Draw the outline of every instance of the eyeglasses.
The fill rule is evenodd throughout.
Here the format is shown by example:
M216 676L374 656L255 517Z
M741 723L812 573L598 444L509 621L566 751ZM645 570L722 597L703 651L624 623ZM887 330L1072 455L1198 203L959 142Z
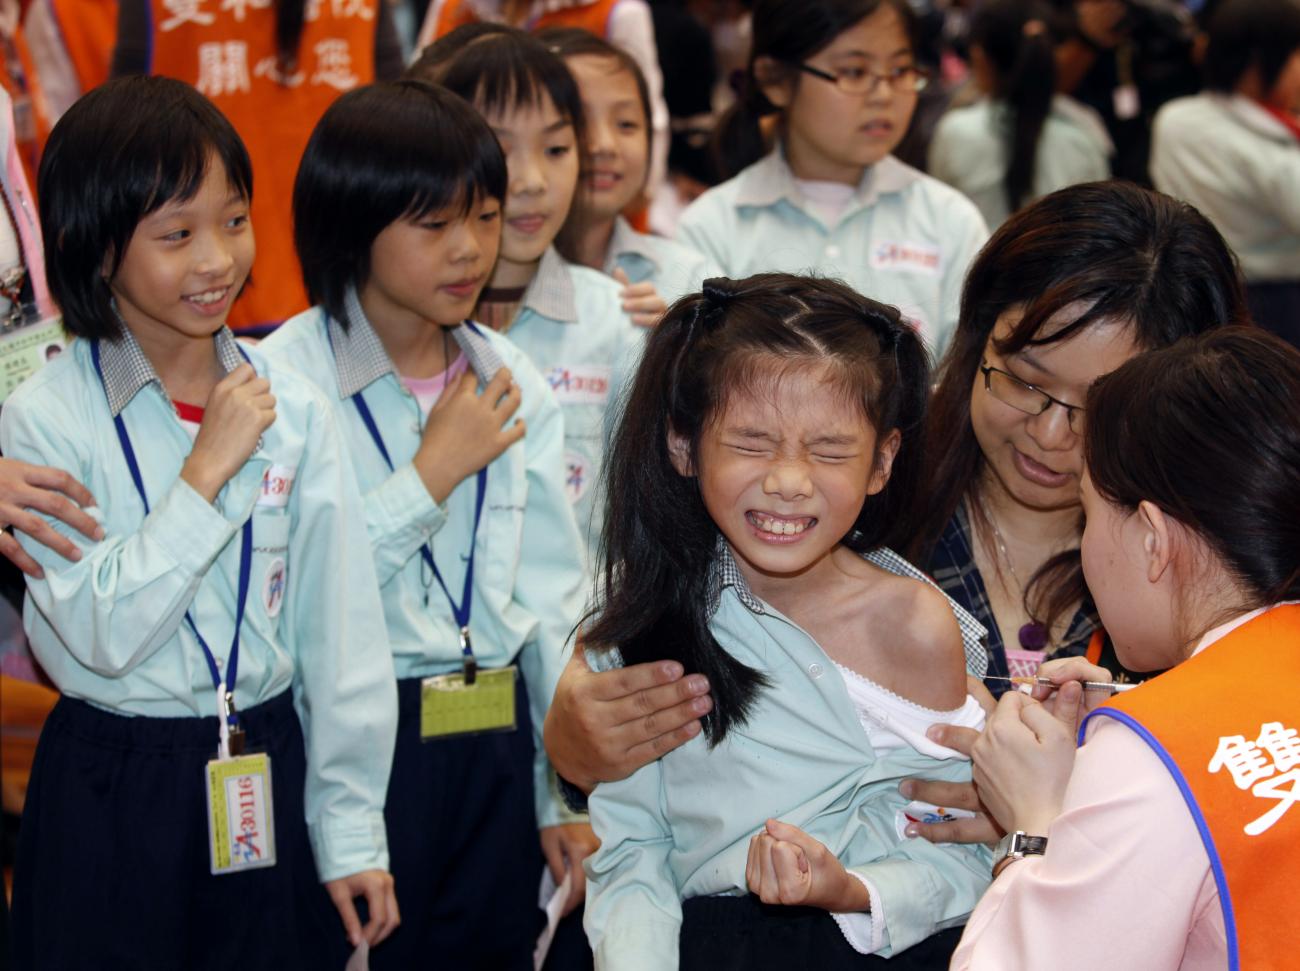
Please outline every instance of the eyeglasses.
M843 93L854 96L873 94L882 82L888 82L891 92L913 93L921 91L927 86L930 76L926 70L914 65L892 68L880 74L863 67L843 67L832 73L805 63L797 63L798 69L813 76L832 83Z
M983 360L979 369L983 375L986 390L998 400L1026 414L1033 415L1042 415L1054 404L1065 409L1070 430L1076 434L1082 433L1084 409L1080 406L1071 405L1052 396L1034 386L1022 381L1005 370L989 365Z

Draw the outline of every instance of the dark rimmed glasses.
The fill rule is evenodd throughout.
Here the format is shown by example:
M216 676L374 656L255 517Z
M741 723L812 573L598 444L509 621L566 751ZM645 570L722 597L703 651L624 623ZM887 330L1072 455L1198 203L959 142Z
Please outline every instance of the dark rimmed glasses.
M1070 430L1077 435L1083 431L1083 407L1066 403L1035 386L1021 380L1003 369L989 365L983 360L979 369L983 375L986 390L998 400L1026 414L1034 416L1043 414L1054 404L1065 409Z
M798 69L813 76L832 83L843 93L854 96L868 95L874 93L882 82L887 82L892 92L912 93L921 91L927 86L930 76L926 70L915 65L900 66L881 73L874 72L864 67L846 67L830 72L805 63L797 63Z

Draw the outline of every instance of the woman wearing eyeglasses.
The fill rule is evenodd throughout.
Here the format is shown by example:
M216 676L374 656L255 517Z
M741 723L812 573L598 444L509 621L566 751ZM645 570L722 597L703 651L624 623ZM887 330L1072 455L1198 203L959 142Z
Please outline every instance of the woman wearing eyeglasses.
M683 241L715 262L732 279L775 270L841 278L865 295L900 308L936 355L944 349L957 321L962 277L988 233L976 206L954 189L904 164L890 154L904 138L927 76L917 65L914 50L915 17L907 0L756 0L753 10L751 56L739 102L719 124L717 142L725 174L735 177L703 194L683 213L678 232Z
M911 553L945 590L988 628L988 675L1032 674L1041 657L1087 655L1120 676L1125 673L1104 641L1080 566L1083 403L1090 384L1136 355L1219 325L1245 322L1248 317L1236 263L1217 230L1195 209L1163 195L1122 182L1080 184L1049 195L1001 225L970 270L963 294L961 320L940 371L928 421L930 503ZM1008 683L990 680L989 686L999 695Z

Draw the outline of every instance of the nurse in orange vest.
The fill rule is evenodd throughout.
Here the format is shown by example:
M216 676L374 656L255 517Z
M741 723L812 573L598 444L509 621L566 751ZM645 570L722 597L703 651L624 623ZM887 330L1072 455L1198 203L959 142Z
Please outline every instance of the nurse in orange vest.
M1137 670L1172 669L1122 695L1079 688L1074 681L1110 678L1080 658L1045 664L1041 672L1063 687L1043 704L1015 691L1005 695L973 749L976 782L984 804L1010 835L994 867L995 881L971 917L951 969L1097 969L1277 971L1300 968L1294 887L1300 876L1300 410L1300 352L1260 329L1236 327L1217 330L1138 357L1095 384L1086 401L1083 567L1104 624L1124 665ZM1073 751L1073 721L1083 707L1079 749Z
M247 334L260 335L309 306L293 245L291 199L298 163L314 125L340 93L375 80L397 77L401 70L400 49L386 0L283 0L120 0L113 76L137 73L167 75L190 83L217 105L238 131L250 152L257 188L251 216L257 238L257 256L249 283L228 317L232 329Z

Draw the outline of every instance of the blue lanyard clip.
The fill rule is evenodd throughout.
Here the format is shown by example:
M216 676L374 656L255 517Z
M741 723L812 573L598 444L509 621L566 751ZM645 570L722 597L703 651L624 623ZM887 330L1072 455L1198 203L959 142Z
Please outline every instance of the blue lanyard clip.
M229 727L229 735L228 739L229 753L233 758L242 755L244 748L245 734L239 719L238 712L235 705L233 691L226 691L222 700L223 710L222 714Z
M461 626L460 631L460 640L463 656L464 683L466 687L475 685L477 674L477 661L473 654L469 630L467 626Z

